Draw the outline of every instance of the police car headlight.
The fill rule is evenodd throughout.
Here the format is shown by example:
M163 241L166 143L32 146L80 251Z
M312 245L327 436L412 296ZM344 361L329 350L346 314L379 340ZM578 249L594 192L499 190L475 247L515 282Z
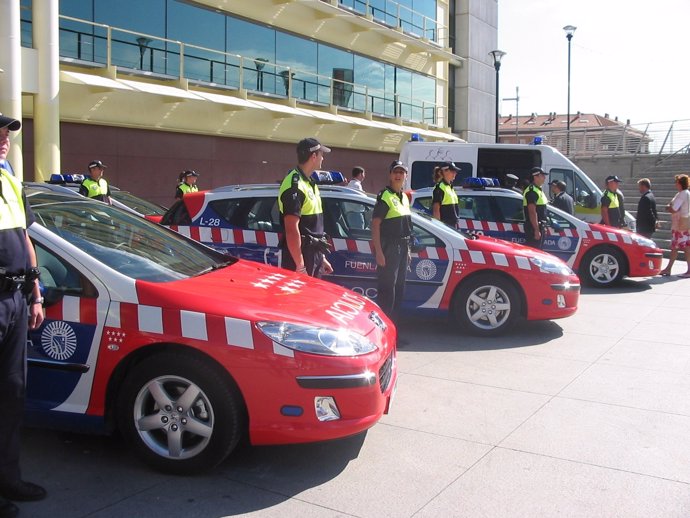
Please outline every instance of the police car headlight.
M530 262L542 272L552 274L558 274L566 276L573 275L574 273L571 268L562 262L550 261L546 259L540 258L530 258Z
M370 353L376 350L377 346L360 334L344 329L334 329L282 322L263 321L257 323L257 328L271 340L287 348L307 353L331 356L356 356Z
M637 234L633 234L632 239L637 245L642 246L656 248L656 245L653 240Z

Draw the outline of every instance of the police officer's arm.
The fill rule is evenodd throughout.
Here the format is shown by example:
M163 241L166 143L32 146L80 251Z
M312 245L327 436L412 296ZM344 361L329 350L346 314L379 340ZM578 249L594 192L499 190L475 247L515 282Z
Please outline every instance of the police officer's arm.
M386 263L381 244L381 237L380 232L382 220L381 218L373 218L371 223L372 239L372 244L374 251L376 262L376 264L383 267Z
M536 203L528 203L527 208L528 212L528 216L532 226L534 239L540 239L541 235L538 219L536 207Z
M285 237L287 246L296 266L296 271L305 271L305 265L301 250L301 237L299 229L299 223L300 219L298 216L286 214L284 217Z
M440 220L441 219L441 215L440 211L443 198L443 191L437 187L433 190L432 205L432 214L433 218Z
M609 217L608 208L610 203L610 199L606 195L602 198L601 203L601 211L602 221L604 225L610 226L610 221Z
M41 304L32 302L40 298L39 280L35 279L31 297L31 302L29 310L29 329L33 330L39 327L42 323L44 318L43 313L43 308ZM30 263L31 267L37 267L37 259L33 245L28 235L28 232L25 231L26 246L27 246Z

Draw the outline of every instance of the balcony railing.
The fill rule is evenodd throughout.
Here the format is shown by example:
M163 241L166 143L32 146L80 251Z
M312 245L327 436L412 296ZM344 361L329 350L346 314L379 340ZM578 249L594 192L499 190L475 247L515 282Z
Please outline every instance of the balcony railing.
M401 119L412 122L439 125L444 121L444 107L427 101L397 94L360 84L274 63L262 58L251 58L207 48L65 16L60 16L60 56L62 61L85 66L115 66L122 72L172 80L185 78L191 82L219 88L242 90L261 96L294 99L299 102L313 105L332 106L354 112Z
M416 11L393 0L339 0L339 5L347 10L369 17L375 21L392 28L400 28L406 34L445 46L449 46L449 33L447 27L440 24L434 19Z

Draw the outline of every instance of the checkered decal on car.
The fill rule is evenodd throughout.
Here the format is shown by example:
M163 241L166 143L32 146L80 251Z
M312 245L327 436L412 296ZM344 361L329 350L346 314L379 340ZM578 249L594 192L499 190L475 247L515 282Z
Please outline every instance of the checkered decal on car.
M548 228L548 234L552 236L561 236L575 238L587 239L588 238L601 241L620 242L628 244L635 243L628 233L619 234L612 232L602 232L590 230L574 229L564 229L558 232L552 228ZM507 232L524 233L524 224L490 222L464 219L460 221L460 228L469 231L494 232Z
M265 246L278 246L280 234L263 231L182 226L170 226L170 228L186 236L207 244L220 245L232 245L255 244ZM452 261L505 268L516 267L522 270L531 270L531 264L527 257L515 256L510 260L505 254L492 252L488 253L470 249L465 240L460 242L459 249L453 251ZM371 240L359 240L334 238L330 240L334 251L346 251L373 254L373 248ZM411 253L412 257L423 259L450 260L449 251L444 247L426 247ZM474 230L494 228L498 224L476 221L471 221ZM562 234L573 236L573 232L569 230ZM519 228L522 232L522 225L512 225ZM614 241L616 234L609 234Z

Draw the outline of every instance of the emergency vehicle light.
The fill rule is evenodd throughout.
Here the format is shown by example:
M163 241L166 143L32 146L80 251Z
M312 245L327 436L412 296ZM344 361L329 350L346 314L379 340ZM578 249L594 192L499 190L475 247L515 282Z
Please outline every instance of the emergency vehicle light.
M79 174L65 173L61 174L57 173L52 173L47 183L56 184L73 183L77 184L83 182L85 177L83 174Z
M535 136L532 143L534 145L541 145L543 142L543 136Z
M477 177L467 177L462 180L461 186L465 188L482 189L489 187L500 187L500 183L497 178Z
M317 183L322 185L326 185L341 184L346 182L344 175L338 171L329 171L317 170L312 173L310 177Z

